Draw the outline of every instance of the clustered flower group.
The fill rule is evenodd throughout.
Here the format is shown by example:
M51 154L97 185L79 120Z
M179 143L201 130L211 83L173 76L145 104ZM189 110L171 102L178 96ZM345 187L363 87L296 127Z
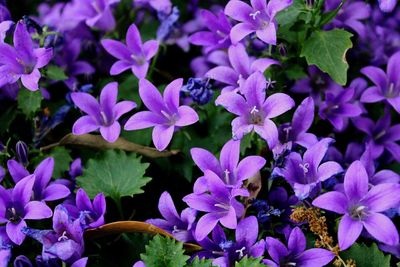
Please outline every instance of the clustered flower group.
M38 94L58 108L52 115L45 108L35 120L32 155L37 155L42 141L55 139L50 133L59 125L73 120L68 132L75 136L100 134L109 149L119 140L118 149L125 142L126 132L152 128L151 136L155 149L145 148L155 154L178 146L182 155L192 159L199 177L194 181L193 190L181 200L188 206L179 214L168 191L161 194L158 206L162 219L154 218L146 222L164 230L180 241L197 243L202 249L193 256L210 259L215 266L230 267L245 257L262 258L262 263L269 266L324 266L340 258L339 251L347 250L356 242L376 242L381 250L400 259L399 233L394 219L400 215L400 176L392 169L400 160L400 125L397 119L400 111L400 12L395 0L381 0L374 4L358 0L341 1L326 0L321 9L328 14L340 9L324 26L324 30L339 28L354 32L354 48L348 55L352 79L347 85L340 85L313 65L304 70L289 69L294 60L287 55L291 38L302 39L300 35L285 37L285 31L280 32L282 13L298 4L291 0L233 0L202 10L196 0L186 2L192 20L182 23L179 9L168 0L133 0L123 18L114 18L118 8L127 8L124 0L79 0L63 1L54 5L40 4L37 17L24 16L22 20L13 20L4 1L0 1L0 111L5 112L2 102L16 110L16 100L21 111L27 108L19 104L24 93ZM35 266L25 255L13 255L12 250L32 238L43 245L42 254L35 259L37 266L86 266L84 231L105 224L106 198L101 192L91 200L86 192L75 183L75 178L82 174L81 159L77 158L71 165L68 179L54 177L55 158L51 157L30 159L26 143L17 142L14 158L0 141L0 156L7 168L0 167L0 265L5 267L12 260L15 266ZM329 232L339 246L309 245L307 224L293 220L292 211L296 207L319 209L330 227ZM190 65L193 76L187 79L175 77L176 70L163 71L157 62L173 44L187 52L192 47L199 47L200 56L191 59ZM221 137L222 128L216 128L209 140L223 138L223 145L205 144L190 138L191 131L203 132L216 120L229 121L231 131ZM33 221L52 221L52 229L40 229ZM304 7L314 11L320 1L305 1ZM151 32L145 27L148 22L159 25L157 32ZM57 93L47 87L62 87ZM337 218L339 224L335 235L334 222ZM145 262L138 261L134 266L145 266ZM165 64L176 65L174 58ZM1 139L5 130L0 129Z

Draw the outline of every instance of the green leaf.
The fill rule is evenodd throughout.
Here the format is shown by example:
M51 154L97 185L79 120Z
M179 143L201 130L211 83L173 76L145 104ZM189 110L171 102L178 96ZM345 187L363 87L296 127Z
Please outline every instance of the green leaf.
M305 2L302 0L294 0L292 5L289 7L279 12L275 17L279 25L279 26L290 25L296 22L299 15L300 14L305 11Z
M0 114L0 126L1 124L0 130L0 134L3 134L9 131L10 131L10 126L15 118L17 114L16 107L16 105L13 105Z
M390 261L391 257L390 255L386 255L381 251L374 242L370 247L366 246L368 245L355 243L351 248L339 254L344 260L351 259L355 260L357 266L368 267L377 267L375 266L384 267L390 267Z
M70 163L71 163L73 159L70 155L70 151L64 147L56 147L51 151L50 156L52 156L53 157L55 161L55 165L53 175L56 178L63 177L64 173L69 169Z
M18 101L18 108L22 110L22 111L25 115L30 117L32 115L38 110L40 109L42 99L43 99L41 92L39 90L33 92L28 90L24 88L22 88L19 92L17 99Z
M246 256L239 261L240 262L235 262L235 267L265 267L266 265L262 263L261 262L261 258L249 258Z
M197 255L195 258L190 264L186 265L186 267L210 267L214 266L211 259L204 259L206 258L199 259L199 258Z
M182 267L186 265L186 261L191 257L184 255L183 244L174 240L170 238L157 235L152 239L146 247L146 252L143 254L141 254L141 258L144 262L147 267Z
M68 77L65 73L63 69L59 67L54 65L51 65L47 67L46 76L48 78L55 81L63 81L68 79Z
M89 159L86 168L84 168L83 175L77 178L78 183L88 194L91 198L101 192L118 202L121 197L126 196L134 196L132 195L143 193L142 187L146 185L152 178L147 177L143 177L149 165L148 163L141 163L141 158L139 158L134 154L127 154L123 151L107 150L99 157L95 159Z
M302 50L301 55L305 57L309 65L315 65L324 72L328 73L334 81L342 85L345 85L347 81L347 71L349 67L345 57L347 50L351 48L352 44L351 40L352 34L346 31L338 29L335 29L330 31L314 31L311 35L305 42Z

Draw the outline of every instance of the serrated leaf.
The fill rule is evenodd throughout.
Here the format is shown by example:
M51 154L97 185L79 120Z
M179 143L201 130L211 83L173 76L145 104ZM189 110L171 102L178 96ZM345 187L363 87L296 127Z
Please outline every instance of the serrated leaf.
M281 11L276 15L276 19L279 25L280 26L289 25L295 23L300 13L305 12L305 2L302 0L294 0L292 5L289 7Z
M355 243L355 244L351 246L348 250L341 252L340 255L344 260L351 259L355 261L357 266L368 267L377 267L375 266L384 267L390 267L390 263L391 257L390 255L386 255L381 251L380 251L378 247L374 242L370 247L366 246L368 245Z
M54 65L51 65L47 67L46 75L47 77L48 78L55 81L63 81L68 79L68 77L65 73L64 70L59 67Z
M144 177L145 172L149 165L148 163L141 163L141 158L139 158L134 154L127 154L122 151L108 150L99 158L89 160L86 167L84 168L83 175L77 178L78 184L92 197L101 192L117 201L124 196L134 196L132 195L143 193L142 187L146 185L152 178Z
M186 265L186 267L213 267L212 260L210 259L204 259L206 258L199 259L199 258L197 255L195 258L190 264Z
M240 262L235 262L235 267L265 267L266 265L262 263L261 262L261 258L249 258L246 256L239 261Z
M301 56L305 57L309 65L315 65L324 72L328 73L334 81L342 85L345 85L347 81L347 71L349 67L346 58L346 51L352 47L351 37L354 35L344 30L339 29L335 29L330 31L314 31L311 35L305 42L301 54Z
M73 159L70 155L70 151L67 149L63 147L56 147L51 151L50 156L54 157L55 163L53 175L56 178L63 177L63 175L69 168L69 166Z
M184 255L183 244L174 240L170 238L157 235L152 239L146 247L146 252L143 254L141 254L141 258L144 262L147 267L182 267L186 265L186 261L191 257Z
M43 99L42 95L40 91L30 91L26 89L22 88L19 92L17 99L18 101L18 107L26 116L30 116L40 109L42 99Z

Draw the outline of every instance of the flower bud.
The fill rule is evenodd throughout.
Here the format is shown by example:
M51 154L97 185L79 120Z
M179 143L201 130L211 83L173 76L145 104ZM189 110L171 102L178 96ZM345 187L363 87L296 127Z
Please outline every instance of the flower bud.
M25 142L21 141L18 141L16 145L16 155L19 162L25 166L28 165L28 148Z

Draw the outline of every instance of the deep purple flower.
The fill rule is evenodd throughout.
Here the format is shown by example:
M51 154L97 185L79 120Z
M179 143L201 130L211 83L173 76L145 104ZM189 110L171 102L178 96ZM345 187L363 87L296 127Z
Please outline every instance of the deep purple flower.
M199 14L205 27L208 29L206 30L197 32L190 36L189 41L195 45L204 46L206 53L219 49L224 49L230 47L231 41L229 35L232 27L228 19L222 10L219 10L215 16L211 11L205 10L201 10Z
M368 189L368 175L364 167L360 161L355 161L350 166L346 172L344 179L344 193L335 191L326 193L320 196L313 201L314 206L341 214L344 214L340 222L338 232L339 246L341 250L345 250L353 244L359 236L364 228L375 238L379 241L389 245L396 245L399 241L399 236L396 227L390 219L381 213L382 212L399 205L400 201L400 185L391 183L381 184Z
M42 68L48 64L52 57L52 49L40 48L36 48L28 31L25 25L22 21L19 21L16 26L13 42L14 42L14 47L4 43L0 43L0 87L1 87L7 84L12 84L21 79L22 84L28 89L34 91L39 89L38 83L41 76L39 69Z
M146 222L154 225L165 230L170 233L178 240L182 242L186 242L195 240L192 234L195 226L196 214L196 210L189 208L184 209L179 216L172 199L168 192L164 192L160 197L158 205L159 210L164 219L150 219L146 221Z
M182 199L192 208L199 211L206 212L199 220L196 226L195 235L196 240L199 241L205 238L219 222L225 227L231 229L236 229L237 225L237 218L241 217L244 211L244 207L239 201L234 198L237 196L249 196L248 190L244 189L232 188L234 189L227 188L225 184L216 174L211 171L206 171L205 175L207 183L208 193L203 193L199 194L193 193L186 196Z
M267 58L260 58L255 60L249 57L243 44L239 43L239 44L230 46L228 51L230 66L218 66L208 71L205 75L209 78L213 79L227 85L221 90L225 93L226 92L237 91L244 85L244 83L253 73L258 72L264 73L264 71L274 64L279 64L279 62L275 60Z
M196 78L189 78L187 84L182 87L181 90L181 95L185 95L183 96L189 95L192 100L200 105L204 105L208 103L212 100L214 93L208 79Z
M29 219L36 220L52 217L52 211L45 203L38 201L30 201L33 191L32 192L35 180L35 175L31 175L22 179L16 184L14 188L8 190L1 186L0 187L0 223L6 223L6 231L8 236L16 245L21 245L25 238L25 234L21 231L26 225L25 220Z
M118 120L121 116L135 108L136 104L131 101L122 101L117 104L118 85L117 81L108 84L102 89L99 102L91 95L87 93L72 93L71 97L75 105L77 106L83 111L88 114L80 118L74 123L72 132L76 135L82 135L100 129L100 132L104 139L111 143L116 141L120 135L121 127Z
M381 156L386 149L397 161L400 161L400 146L396 142L400 140L400 124L398 124L391 126L391 117L390 112L386 111L383 117L381 117L375 124L371 119L364 117L360 117L353 120L354 125L361 131L367 134L366 142L370 148L372 157L375 159Z
M80 224L79 219L72 221L65 207L59 204L55 209L53 219L53 230L38 230L25 227L23 230L24 233L39 242L43 245L42 256L43 260L58 258L67 263L72 263L80 259L83 253L84 249L83 231Z
M132 24L129 28L126 35L126 45L121 42L109 39L105 39L101 42L105 50L119 60L115 63L114 63L110 70L110 75L117 75L127 70L127 69L131 69L134 75L140 79L146 77L149 67L149 63L150 59L154 57L158 50L159 45L156 40L150 40L142 44L140 33L135 24Z
M76 192L76 198L75 205L66 204L65 207L73 220L78 219L80 222L83 229L94 228L98 227L104 224L105 220L104 217L106 210L106 202L104 194L100 193L96 195L92 203L86 192L81 188Z
M244 83L241 90L243 94L243 96L236 93L226 93L219 96L215 103L223 106L230 112L238 116L239 116L232 121L232 130L234 139L240 139L245 135L254 130L261 137L268 142L269 147L272 149L278 142L278 130L275 124L271 119L280 115L291 109L295 104L291 97L282 93L276 93L266 98L266 80L263 74L259 72L254 72Z
M353 102L355 91L355 89L350 87L351 88L336 90L335 91L331 90L325 92L325 100L320 103L319 108L319 114L320 118L324 120L326 119L333 125L335 129L339 131L343 131L347 127L348 123L348 118L358 117L363 111L358 104Z
M331 144L333 140L329 138L325 138L320 141L309 148L307 150L302 157L298 152L292 152L287 158L285 166L281 171L281 175L290 183L294 190L297 197L301 200L307 198L310 194L315 192L323 181L342 171L341 165L333 161L329 161L321 164L330 144Z
M196 254L201 258L213 258L213 264L222 267L228 267L233 265L236 261L240 261L245 256L256 258L260 257L264 254L265 246L265 241L261 240L257 242L258 236L258 224L257 219L253 216L245 218L238 223L235 233L236 240L234 241L227 239L225 234L221 227L217 225L212 232L212 240L207 237L199 242L199 243L205 251L202 251Z
M176 79L166 86L163 97L154 85L146 79L141 79L139 82L139 93L144 105L150 110L136 113L129 119L125 125L125 130L137 130L147 128L154 127L152 137L155 147L160 151L164 150L170 142L177 127L184 127L195 123L199 119L197 114L190 106L179 106L179 101L180 91L182 87L183 79Z
M251 178L265 165L266 161L265 159L259 156L249 156L243 159L239 163L240 149L240 141L229 140L223 147L220 154L220 159L218 160L213 154L206 150L201 148L191 148L191 155L193 160L203 173L207 171L211 171L216 174L225 185L232 188L241 188L244 180ZM205 176L204 176L197 179L194 186L194 193L202 193L207 191L207 182Z
M52 201L61 199L66 197L70 194L70 190L64 185L55 182L51 182L52 177L54 168L54 160L51 156L41 161L32 174L34 175L33 195L32 198L39 201ZM15 183L17 183L26 176L30 175L29 171L25 169L23 165L14 160L9 160L7 163L8 169Z
M268 5L266 0L251 0L251 6L244 2L237 0L230 0L225 8L225 14L235 20L240 22L232 28L230 36L233 43L235 44L239 42L248 35L255 32L256 36L265 43L275 45L276 41L277 24L275 17L278 12L286 8L292 4L292 0L269 0Z
M288 243L287 248L280 240L270 237L266 237L266 248L272 260L264 260L264 263L272 267L288 266L309 267L318 267L325 266L335 258L335 254L328 250L319 248L313 248L306 251L306 239L303 233L300 228L296 227L291 231L287 243Z
M369 78L373 82L375 86L369 87L362 95L360 101L366 103L372 103L379 102L385 100L400 114L400 79L399 75L400 69L400 52L398 52L393 55L390 58L387 65L387 74L381 69L377 67L371 66L365 67L360 71Z

